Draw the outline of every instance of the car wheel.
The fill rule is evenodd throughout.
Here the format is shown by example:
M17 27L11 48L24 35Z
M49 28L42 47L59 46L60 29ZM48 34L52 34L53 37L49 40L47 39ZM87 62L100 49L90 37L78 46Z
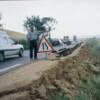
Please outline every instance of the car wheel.
M0 62L3 62L4 60L5 59L4 54L3 52L0 52Z
M18 56L19 54L19 57L23 57L23 49L20 49L19 52Z

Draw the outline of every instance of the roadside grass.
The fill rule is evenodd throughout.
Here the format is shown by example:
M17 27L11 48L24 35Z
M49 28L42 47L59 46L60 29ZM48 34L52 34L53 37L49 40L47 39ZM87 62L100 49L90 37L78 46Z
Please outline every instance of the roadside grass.
M95 76L93 79L93 77L89 79L88 80L86 84L83 84L80 88L79 86L79 91L78 95L77 95L75 100L100 100L100 74L99 76Z
M52 92L51 93L50 91L48 96L50 100L70 100L69 97L62 93L60 93L54 92L56 93Z
M88 39L87 42L87 43L90 47L90 53L95 56L100 57L100 40L98 40L95 38L90 38L92 39Z
M85 84L80 84L82 85L79 84L78 90L78 94L76 95L74 100L100 100L100 75L98 76L97 76L89 78ZM59 95L59 93L49 92L49 100L71 100L69 97L65 95L60 93Z
M79 92L77 96L76 96L75 100L100 100L100 75L95 75L93 78L91 75L91 79L90 77L85 84L79 85L79 90L78 88ZM88 39L87 42L88 46L90 46L90 49L89 50L91 54L98 58L99 56L100 58L100 41L95 38L90 38L92 39ZM84 63L91 64L92 64L91 61L87 61Z

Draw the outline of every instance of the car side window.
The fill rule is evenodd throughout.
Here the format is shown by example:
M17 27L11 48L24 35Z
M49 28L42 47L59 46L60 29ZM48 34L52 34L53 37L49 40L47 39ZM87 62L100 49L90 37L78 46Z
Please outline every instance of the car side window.
M55 46L60 46L61 45L59 41L52 41L52 45Z

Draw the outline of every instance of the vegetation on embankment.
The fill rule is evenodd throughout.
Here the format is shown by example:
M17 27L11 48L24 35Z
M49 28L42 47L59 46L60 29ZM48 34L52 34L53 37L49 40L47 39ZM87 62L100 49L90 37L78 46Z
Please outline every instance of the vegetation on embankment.
M85 64L89 66L85 66L90 68L89 72L94 74L90 76L87 81L82 83L81 86L79 83L78 92L79 92L77 96L76 95L76 100L100 100L100 40L99 42L96 38L92 38L87 40L87 44L89 48L88 48L90 55L88 59L88 60L85 61Z

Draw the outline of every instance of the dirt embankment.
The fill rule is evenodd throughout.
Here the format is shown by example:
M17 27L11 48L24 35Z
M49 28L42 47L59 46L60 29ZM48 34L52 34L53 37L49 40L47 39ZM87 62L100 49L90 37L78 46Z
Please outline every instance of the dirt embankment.
M71 99L69 100L74 100L74 96L78 93L77 89L79 85L85 83L91 75L98 74L100 73L95 67L90 65L85 62L92 58L91 57L88 51L87 46L82 46L80 52L78 52L79 49L74 52L73 54L68 57L61 58L60 60L56 61L50 61L45 64L47 65L42 64L44 63L38 63L39 68L43 71L36 71L35 69L35 74L33 74L34 71L30 68L32 67L25 67L25 70L20 69L20 70L12 72L12 74L8 73L7 75L2 76L2 79L0 76L0 100L53 100L51 99L50 98L50 94L56 95L56 93L66 95ZM38 79L36 76L35 80L32 79L35 79L31 77L35 77L37 72L38 72L37 77L39 75ZM23 81L21 80L24 80L22 85L19 86L19 83ZM3 85L3 83L4 81L7 82L8 80L8 83L5 83L7 85ZM36 67L38 66L33 64L30 66L34 66ZM48 68L46 70L42 70L46 67ZM14 78L14 74L16 76L16 79L13 79ZM22 76L18 77L16 75L20 75L19 74ZM12 80L12 81L9 85L9 82ZM18 79L22 79L18 81L17 81ZM42 72L41 75L39 72ZM4 80L4 78L7 80L7 81ZM11 79L7 79L7 78L11 78ZM49 64L51 62L50 66ZM24 75L21 74L25 73L24 74ZM50 67L53 66L52 68ZM1 84L2 81L2 86ZM45 67L43 67L44 65ZM26 77L25 79L25 75ZM41 68L42 66L42 69ZM26 80L28 81L25 81ZM14 81L16 82L13 82ZM28 83L29 82L31 83Z

